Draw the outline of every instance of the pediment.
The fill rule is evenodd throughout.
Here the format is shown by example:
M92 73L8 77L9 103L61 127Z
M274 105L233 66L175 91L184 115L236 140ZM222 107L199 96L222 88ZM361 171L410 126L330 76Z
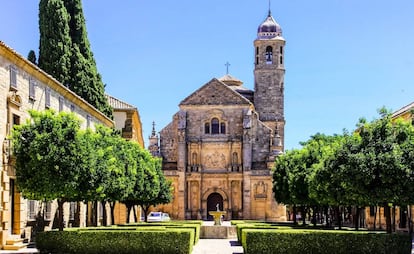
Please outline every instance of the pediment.
M181 101L180 105L247 105L251 104L249 100L239 94L230 88L226 84L214 78L186 98L182 101Z

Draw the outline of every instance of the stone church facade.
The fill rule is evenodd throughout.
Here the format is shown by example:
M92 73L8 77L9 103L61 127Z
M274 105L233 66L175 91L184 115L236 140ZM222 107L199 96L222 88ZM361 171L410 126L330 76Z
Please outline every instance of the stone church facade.
M272 176L271 171L276 157L283 152L284 130L284 49L285 43L280 26L276 22L270 12L258 29L257 38L254 42L255 61L254 76L254 92L244 87L243 82L228 74L218 79L214 78L179 103L179 110L173 117L172 121L157 134L154 129L149 141L149 149L153 154L161 157L163 161L163 169L165 176L173 182L173 201L169 204L157 207L157 209L167 212L175 219L210 219L208 211L219 209L226 211L225 219L252 219L273 221L286 220L285 207L276 203L272 189Z

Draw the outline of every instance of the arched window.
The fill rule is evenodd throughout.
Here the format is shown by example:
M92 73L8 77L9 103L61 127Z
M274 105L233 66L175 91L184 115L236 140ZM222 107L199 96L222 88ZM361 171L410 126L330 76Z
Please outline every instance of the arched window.
M225 122L220 122L218 118L212 118L210 122L205 123L204 128L204 133L207 134L225 134L226 132L226 126Z
M217 134L221 133L218 131L220 131L219 126L219 120L217 118L213 118L211 121L211 134Z
M221 134L225 134L226 132L226 126L224 122L221 122L220 125L220 132Z
M204 130L205 128L205 134L209 134L210 132L210 123L205 123Z
M267 46L266 49L266 64L272 64L273 62L273 50L271 46Z

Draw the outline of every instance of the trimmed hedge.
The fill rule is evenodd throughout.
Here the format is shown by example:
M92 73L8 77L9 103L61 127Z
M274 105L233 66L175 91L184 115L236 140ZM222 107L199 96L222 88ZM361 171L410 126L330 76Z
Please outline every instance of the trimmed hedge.
M120 224L118 228L121 229L125 228L130 229L143 229L147 230L149 228L165 228L163 229L171 228L175 228L179 229L182 228L186 228L194 230L194 245L198 242L200 234L201 227L202 221L196 221L188 223L184 222L186 221L179 222L173 221L175 222L168 222L150 223L128 224Z
M243 230L248 229L278 229L281 227L267 223L264 223L258 222L256 223L238 223L236 224L237 236L239 242L241 242L241 239ZM291 228L289 227L285 227L289 229Z
M36 234L36 246L41 253L66 253L82 253L86 254L111 253L124 254L128 253L157 254L163 253L180 254L186 254L191 253L194 241L194 230L190 229L170 229L154 231L150 230L115 230L110 229L106 230L81 230L49 231Z
M393 234L349 231L319 230L303 230L293 229L289 230L255 229L244 229L242 233L242 243L245 254L286 253L291 254L308 253L329 254L333 253L338 254L362 254L366 253L385 254L397 254L411 253L411 240L408 234Z

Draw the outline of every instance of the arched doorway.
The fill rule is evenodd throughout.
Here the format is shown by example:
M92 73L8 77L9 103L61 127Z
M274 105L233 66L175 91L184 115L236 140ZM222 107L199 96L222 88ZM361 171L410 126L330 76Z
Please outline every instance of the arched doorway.
M219 206L219 210L222 211L223 211L223 197L218 193L213 193L209 195L207 199L207 218L209 220L213 220L213 218L212 216L208 214L209 211L213 211L217 210L217 203Z

